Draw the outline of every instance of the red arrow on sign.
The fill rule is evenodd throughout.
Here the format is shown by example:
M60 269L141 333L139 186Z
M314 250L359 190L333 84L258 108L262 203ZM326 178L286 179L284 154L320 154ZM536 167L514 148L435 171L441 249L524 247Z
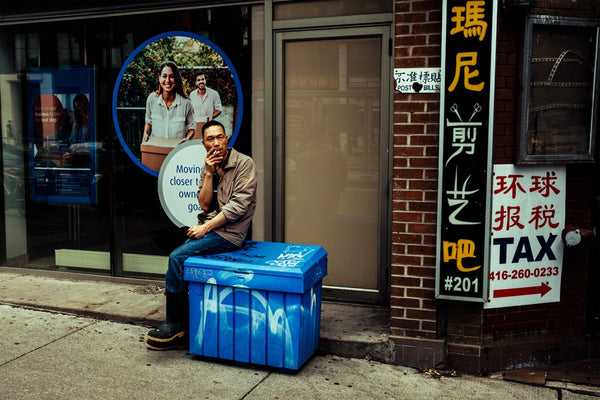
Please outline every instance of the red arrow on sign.
M493 295L494 298L510 297L539 294L543 297L546 294L551 290L551 287L546 284L542 282L539 286L524 287L520 288L500 289L494 290Z

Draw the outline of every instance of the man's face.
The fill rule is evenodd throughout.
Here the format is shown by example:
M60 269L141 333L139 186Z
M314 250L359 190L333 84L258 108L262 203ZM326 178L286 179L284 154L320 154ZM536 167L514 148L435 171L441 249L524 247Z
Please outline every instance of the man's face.
M196 78L196 86L197 88L202 90L205 89L206 85L206 79L204 75L198 75Z
M203 143L208 154L215 152L224 157L227 150L228 139L224 131L220 126L216 125L217 126L209 126L204 132Z

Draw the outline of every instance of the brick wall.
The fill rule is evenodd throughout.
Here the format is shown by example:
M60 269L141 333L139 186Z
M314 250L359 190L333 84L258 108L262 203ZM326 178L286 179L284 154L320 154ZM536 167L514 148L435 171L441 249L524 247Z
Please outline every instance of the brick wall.
M439 117L439 94L403 94L395 91L393 127L394 136L392 257L391 278L391 335L396 344L397 361L405 365L420 366L432 366L444 360L443 341L438 339L437 328L437 304L435 300L435 271L438 149ZM439 67L441 55L441 10L439 1L413 1L395 1L394 68L424 67Z
M561 287L561 301L557 303L487 310L483 314L483 322L480 367L482 371L512 368L521 365L550 363L590 357L590 343L585 339L587 310L591 300L587 285L590 268L589 256L592 250L589 243L573 249L566 248L563 259L563 269ZM518 100L521 93L520 80L521 60L517 58L522 41L525 12L515 13L502 13L499 22L496 91L495 96L494 163L515 163L518 151L520 107ZM566 224L573 223L585 227L590 226L595 186L594 168L589 165L567 165ZM590 11L598 14L599 4L595 1L538 0L536 9L527 11L534 14L560 15L590 18Z
M582 358L590 354L590 346L586 339L586 313L591 301L587 282L592 248L567 249L563 263L562 294L560 303L486 310L478 303L435 300L435 264L439 114L439 94L405 94L394 92L393 209L391 288L391 336L396 345L396 361L401 364L420 367L430 367L440 363L456 369L481 373L532 364ZM583 15L600 11L600 1L538 0L538 9L500 12L498 23L493 163L515 163L518 147L521 85L520 81L523 28L526 13ZM394 67L440 67L441 1L395 1ZM589 166L570 165L567 169L567 221L590 227L594 185L598 178Z

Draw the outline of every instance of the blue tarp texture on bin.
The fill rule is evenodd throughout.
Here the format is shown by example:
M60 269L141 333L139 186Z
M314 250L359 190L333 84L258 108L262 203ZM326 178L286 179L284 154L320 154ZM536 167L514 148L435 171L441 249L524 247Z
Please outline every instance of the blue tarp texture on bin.
M312 356L318 347L320 328L322 279L327 274L327 254L322 247L282 243L248 241L239 251L206 256L190 257L185 263L185 279L189 282L190 302L190 353L202 356L297 370Z

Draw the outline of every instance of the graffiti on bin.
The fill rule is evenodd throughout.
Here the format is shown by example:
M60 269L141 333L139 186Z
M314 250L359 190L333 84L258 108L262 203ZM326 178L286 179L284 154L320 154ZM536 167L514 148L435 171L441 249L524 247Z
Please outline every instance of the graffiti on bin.
M213 277L213 270L209 269L199 268L186 268L185 275L186 273L186 279L190 280L194 280L204 282Z
M316 249L314 247L310 247L297 245L288 245L284 251L274 260L269 260L265 262L266 264L279 267L296 267L301 264L306 262L306 260L311 253L315 252Z
M298 344L299 337L291 332L285 306L275 308L263 292L256 290L235 288L218 285L216 279L211 278L204 287L203 294L197 298L199 302L196 309L201 310L201 316L199 325L194 337L195 343L203 344L207 330L207 321L218 321L219 327L219 332L248 329L252 335L259 334L259 326L265 326L267 335L281 340L286 351L286 360L294 360L293 350ZM287 311L294 314L298 313L307 316L307 320L314 324L318 323L315 313L319 312L320 304L317 293L311 288L309 292L309 309L304 308L303 304L287 304ZM236 303L233 298L236 290L247 290L252 299L247 305ZM233 322L236 315L244 315L249 317L247 327L239 326L239 319L235 327ZM312 335L318 335L318 329L309 329ZM310 343L314 342L317 338L302 338Z

